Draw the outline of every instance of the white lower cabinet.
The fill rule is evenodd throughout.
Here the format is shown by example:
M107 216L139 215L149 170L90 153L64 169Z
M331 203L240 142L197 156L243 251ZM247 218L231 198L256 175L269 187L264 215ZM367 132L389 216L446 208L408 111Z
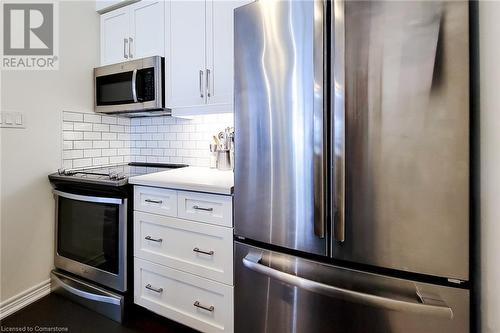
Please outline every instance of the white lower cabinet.
M232 229L206 224L140 212L135 211L134 216L134 255L148 260L231 285L233 284L233 254Z
M156 313L182 323L203 332L233 332L233 287L203 278L161 265L137 258L133 261L135 266L134 297L135 303L145 307Z
M233 239L232 216L232 196L176 190L144 186L134 186L134 219L133 223L134 251L134 302L154 312L203 332L233 332Z

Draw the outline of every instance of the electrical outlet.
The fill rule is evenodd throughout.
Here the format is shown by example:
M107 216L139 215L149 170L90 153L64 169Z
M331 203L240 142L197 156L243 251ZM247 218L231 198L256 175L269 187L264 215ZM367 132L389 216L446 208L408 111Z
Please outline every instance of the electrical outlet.
M0 127L3 128L25 128L25 117L23 113L22 112L12 111L2 111L4 112L0 112Z

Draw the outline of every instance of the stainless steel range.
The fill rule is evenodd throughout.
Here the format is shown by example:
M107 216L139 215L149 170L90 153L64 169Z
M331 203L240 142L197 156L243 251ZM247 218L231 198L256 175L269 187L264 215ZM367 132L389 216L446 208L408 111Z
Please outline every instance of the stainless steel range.
M133 163L97 168L62 170L48 176L54 188L55 208L55 243L54 264L57 269L52 275L53 290L64 294L87 306L103 313L116 320L121 321L126 292L132 289L129 277L133 276L126 257L132 253L131 228L129 224L132 208L129 200L132 196L132 187L128 185L128 177L173 169L186 166L184 165L146 164Z

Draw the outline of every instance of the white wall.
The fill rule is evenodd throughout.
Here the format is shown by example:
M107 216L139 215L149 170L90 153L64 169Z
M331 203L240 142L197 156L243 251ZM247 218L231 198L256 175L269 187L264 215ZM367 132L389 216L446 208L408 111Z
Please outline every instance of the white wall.
M93 79L92 68L98 65L98 46L99 20L94 1L60 2L59 12L60 20L59 32L60 62L58 71L17 71L3 72L1 79L1 110L21 111L25 113L27 129L1 129L1 238L0 301L3 301L49 278L49 273L53 264L54 223L53 200L47 175L61 167L61 142L62 110L93 111Z
M500 333L500 38L500 1L480 1L479 6L480 79L480 122L481 186L480 200L481 220L481 238L480 242L481 254L480 284L481 292L481 325L483 333Z

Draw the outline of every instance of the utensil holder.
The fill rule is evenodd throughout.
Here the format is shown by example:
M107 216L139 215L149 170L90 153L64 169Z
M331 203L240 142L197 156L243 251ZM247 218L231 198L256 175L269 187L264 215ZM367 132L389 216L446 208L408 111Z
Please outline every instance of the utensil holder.
M217 153L217 169L222 170L232 170L231 161L230 150L218 150Z

